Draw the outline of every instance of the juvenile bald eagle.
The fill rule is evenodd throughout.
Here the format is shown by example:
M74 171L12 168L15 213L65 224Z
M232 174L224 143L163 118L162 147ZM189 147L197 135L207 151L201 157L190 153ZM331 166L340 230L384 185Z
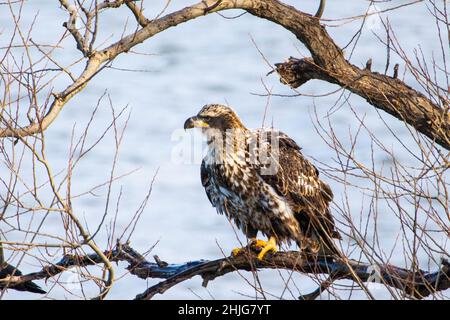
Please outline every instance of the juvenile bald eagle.
M232 108L216 104L210 104L203 107L197 115L187 119L184 125L185 129L200 127L207 138L208 151L202 162L201 169L201 182L210 201L220 214L225 214L247 237L252 245L262 250L257 257L262 260L267 252L277 250L277 245L294 241L304 251L315 254L327 255L340 254L331 238L340 238L329 210L329 204L333 196L330 187L319 179L319 171L302 155L299 145L285 134L276 130L260 129L254 130L246 128ZM256 240L258 231L269 237L269 241ZM233 254L239 253L241 249L234 249Z

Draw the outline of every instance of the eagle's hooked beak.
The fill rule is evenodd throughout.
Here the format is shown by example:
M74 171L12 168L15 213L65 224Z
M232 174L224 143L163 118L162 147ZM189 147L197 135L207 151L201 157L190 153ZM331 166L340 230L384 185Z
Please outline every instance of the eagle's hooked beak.
M184 124L184 130L189 129L197 127L203 127L201 128L209 127L209 124L202 119L203 118L196 116L194 116L187 119Z

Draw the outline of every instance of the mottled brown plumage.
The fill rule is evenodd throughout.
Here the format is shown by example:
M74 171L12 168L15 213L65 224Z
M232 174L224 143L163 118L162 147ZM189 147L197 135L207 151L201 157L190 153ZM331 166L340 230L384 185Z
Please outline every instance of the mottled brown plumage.
M274 237L278 244L295 241L302 250L322 254L339 254L331 238L340 238L329 210L329 204L333 197L330 187L319 179L319 172L302 154L299 146L285 134L279 131L262 129L254 130L247 129L232 109L225 106L213 104L204 106L197 116L189 118L185 124L185 128L201 127L208 139L208 152L201 165L201 180L210 201L220 214L225 214L249 238L255 238L258 230L269 237Z

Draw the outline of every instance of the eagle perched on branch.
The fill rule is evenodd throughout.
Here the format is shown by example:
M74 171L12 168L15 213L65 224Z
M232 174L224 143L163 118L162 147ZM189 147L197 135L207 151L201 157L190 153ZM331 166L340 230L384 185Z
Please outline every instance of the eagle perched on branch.
M203 107L198 114L186 120L184 129L201 128L207 139L208 151L202 162L201 169L201 182L210 201L220 214L225 214L250 240L249 244L260 250L258 257L261 261L267 252L277 252L277 245L294 241L303 251L321 255L340 255L332 239L340 238L329 210L329 204L333 197L330 187L319 179L319 171L302 155L299 145L285 134L275 130L261 129L253 130L245 127L235 112L229 107L217 104L210 104ZM269 237L269 241L256 240L258 231ZM232 254L237 254L243 249L234 249Z

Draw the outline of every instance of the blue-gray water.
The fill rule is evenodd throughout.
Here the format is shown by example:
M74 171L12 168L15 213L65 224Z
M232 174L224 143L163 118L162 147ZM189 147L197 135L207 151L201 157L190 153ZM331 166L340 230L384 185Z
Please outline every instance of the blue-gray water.
M78 136L82 133L99 98L106 90L116 110L126 106L131 114L120 150L116 175L139 170L117 181L113 186L109 213L106 219L107 225L114 218L117 195L122 192L118 213L117 234L122 232L143 200L154 174L158 170L149 202L131 238L132 247L143 252L158 242L148 258L155 254L169 262L219 258L239 244L231 225L211 207L200 182L198 163L187 164L174 162L172 152L177 142L172 139L173 132L182 128L185 119L194 114L206 103L227 103L234 107L248 127L261 127L267 101L264 85L275 94L289 95L296 93L280 83L276 75L265 76L270 70L253 43L251 38L270 63L280 62L291 56L308 56L307 50L292 34L273 23L256 18L249 14L230 20L214 14L169 29L133 49L134 53L123 54L114 61L113 67L141 71L134 72L105 69L91 81L85 90L73 98L46 132L47 157L55 172L66 169L72 128ZM270 97L265 123L280 129L295 139L309 157L332 165L336 155L319 136L314 127L315 109L321 122L342 92L325 95L339 88L321 81L311 81L298 90L306 96L292 97ZM427 10L424 2L388 13L390 22L407 55L420 46L428 60L434 55L440 61L440 47L436 33L434 18ZM194 278L171 289L157 298L238 298L255 297L255 292L242 276L254 282L251 274L230 274L210 283L207 289L201 287L201 278ZM82 160L74 173L72 194L81 193L108 180L114 153L112 134L108 134L102 142ZM24 29L28 28L34 16L38 13L32 35L33 40L40 43L52 43L64 32L62 24L68 18L55 1L30 1L25 3L22 15ZM378 41L373 32L385 37L383 29L376 18L370 18L350 61L362 67L369 58L373 59L373 70L384 72L387 49ZM290 279L289 290L284 290L289 274L263 270L260 275L264 289L270 293L267 297L292 298L316 288L306 277L295 274ZM396 216L380 203L378 230L385 251L395 253L389 262L404 265L402 247L395 242L400 232ZM75 199L73 203L76 214L87 222L91 231L95 230L103 215L107 189L99 188L95 193ZM128 26L127 34L136 26L132 16L123 8L102 15L100 42L110 43L122 35L124 24ZM399 145L386 128L373 108L359 97L351 96L350 103L365 123L387 146L395 148ZM343 185L325 177L335 192L335 206L341 206L348 198L352 216L357 220L364 214L366 197L358 188L348 188L346 200ZM324 15L324 19L336 19L364 14L370 2L330 0ZM349 141L349 133L356 133L358 124L348 105L344 105L329 117L335 132L344 143ZM145 290L147 286L157 283L157 279L142 280L128 275L118 279L109 297L128 299ZM360 19L349 23L330 21L329 33L341 47L347 44L362 23ZM89 141L95 141L112 119L108 99L103 99L90 130ZM68 37L55 52L55 58L63 64L72 62L80 56L72 40ZM0 6L0 46L7 46L11 32L10 15L5 6ZM369 136L363 133L358 142L355 157L363 163L371 164ZM401 122L382 113L383 118L397 135L406 142L411 141L409 132ZM61 219L56 215L46 220L43 232L61 235ZM163 8L163 0L144 4L148 18L153 16ZM308 13L316 10L316 1L288 1ZM54 298L76 298L56 285L48 296ZM34 259L26 257L21 266L22 271L31 272L39 267ZM4 297L12 299L30 299L38 296L9 290ZM63 89L68 79L61 77L53 82L54 92ZM26 241L30 239L22 233L8 233L8 240ZM387 291L380 286L372 285L375 297L387 297ZM406 163L412 160L410 155L398 149L397 159ZM183 7L188 1L172 1L168 11ZM103 244L108 234L104 226L98 237L99 245ZM424 256L421 262L424 269L436 267ZM375 163L380 166L386 159L382 153L375 156ZM126 274L122 263L116 268L118 276ZM59 280L70 281L75 278L66 272ZM390 71L399 58L392 54ZM380 9L406 1L378 5ZM354 292L352 298L365 297L364 293ZM44 288L51 289L50 284L38 281ZM408 82L415 85L410 75L405 75ZM340 297L348 297L349 292L341 291ZM231 11L223 14L230 16L240 13ZM89 297L95 295L95 290L88 290ZM117 122L123 126L126 115ZM76 75L82 64L73 69ZM71 286L76 295L79 287ZM34 224L42 217L36 215ZM346 51L347 58L351 50L350 46ZM446 240L438 235L441 244ZM350 241L344 236L344 245ZM401 76L405 66L401 63ZM323 95L315 98L308 95Z

